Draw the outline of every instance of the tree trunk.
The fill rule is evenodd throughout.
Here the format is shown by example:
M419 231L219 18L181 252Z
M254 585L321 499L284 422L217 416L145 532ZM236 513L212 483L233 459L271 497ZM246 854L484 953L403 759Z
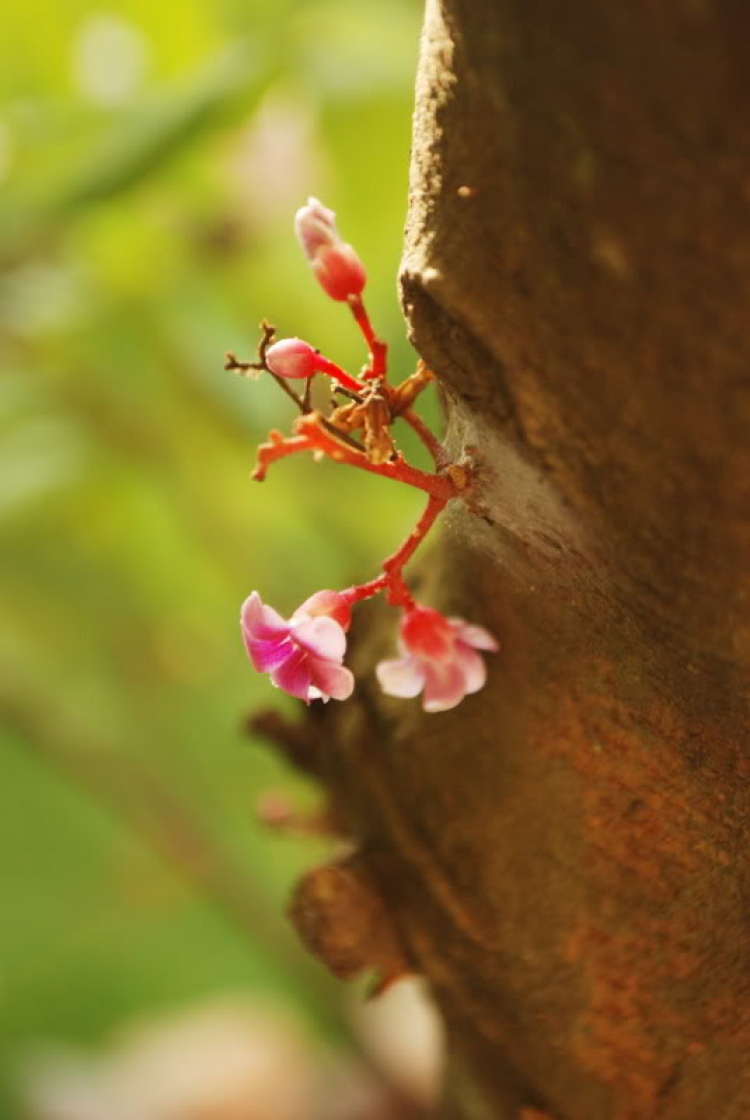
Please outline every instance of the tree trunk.
M359 700L322 716L331 740L329 778L341 810L356 829L410 963L427 976L446 1015L453 1046L450 1117L577 1120L739 1120L750 1116L749 796L750 519L750 7L736 0L663 0L662 4L537 0L429 0L422 47L403 294L415 345L442 382L451 452L470 448L480 471L481 518L454 502L440 545L423 568L420 600L487 626L502 639L486 689L449 713L425 716L418 704L379 696L371 671L376 658L392 653L392 611L381 630L378 607L367 606L373 626L355 654Z

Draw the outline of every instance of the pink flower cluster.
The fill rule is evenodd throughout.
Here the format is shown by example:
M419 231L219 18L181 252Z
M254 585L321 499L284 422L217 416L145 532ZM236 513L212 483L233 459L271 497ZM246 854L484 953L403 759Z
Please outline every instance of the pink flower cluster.
M322 590L309 598L286 620L253 592L241 607L241 628L249 658L257 672L268 673L274 686L309 704L314 699L346 700L355 688L352 672L343 664L352 605L383 591L390 605L402 608L398 658L382 660L375 669L382 690L389 696L411 698L421 694L425 712L447 711L484 686L487 672L481 653L498 650L498 642L486 629L416 604L403 576L403 568L449 501L465 492L471 476L460 483L447 472L444 451L439 441L412 408L415 397L434 376L423 364L397 387L388 383L387 344L375 334L362 298L367 274L355 250L337 232L334 213L313 197L295 214L295 234L318 282L330 298L347 304L368 347L368 362L354 378L300 337L273 341L275 329L265 322L257 362L239 362L230 352L226 369L269 371L301 411L289 439L274 429L259 450L253 477L262 481L271 463L303 449L422 489L429 499L423 514L400 548L383 562L381 576L343 591ZM434 475L416 468L396 451L389 429L397 418L406 421L422 441L434 461ZM344 391L350 400L344 406L337 402L327 417L311 407L311 380L319 373L331 378L333 394ZM302 397L280 379L307 381Z
M324 590L310 597L286 621L254 591L241 608L241 627L248 654L256 671L269 673L273 685L308 703L314 699L348 699L354 688L354 676L343 664L351 612L345 593ZM486 680L486 665L477 651L497 651L498 643L486 629L466 623L462 618L447 618L435 610L414 605L403 614L399 643L401 658L381 661L375 671L383 692L394 697L411 698L423 693L423 708L427 713L453 709L465 696L481 690Z

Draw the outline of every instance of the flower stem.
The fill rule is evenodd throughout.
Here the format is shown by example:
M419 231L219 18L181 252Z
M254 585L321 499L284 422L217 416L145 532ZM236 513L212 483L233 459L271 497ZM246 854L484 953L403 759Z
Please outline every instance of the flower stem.
M252 476L255 480L262 481L271 463L300 451L309 450L318 451L337 462L342 462L366 471L401 482L421 490L444 504L459 493L449 475L435 475L422 471L399 459L395 461L377 464L370 462L364 452L358 451L322 427L321 418L314 412L298 418L295 427L296 435L285 439L281 433L275 430L269 433L269 441L258 448L257 464Z
M357 393L362 391L366 387L361 382L350 375L335 363L321 355L315 355L314 364L315 370L321 372L335 380L341 385L353 392Z
M426 507L413 530L399 548L383 562L383 574L364 584L352 587L341 593L347 601L351 605L371 597L387 588L388 593L387 597L390 604L407 608L411 607L414 601L403 578L402 570L417 549L447 503L445 499L430 496Z
M413 430L420 439L430 454L437 468L439 469L446 464L446 453L441 443L418 414L409 408L400 415Z
M347 301L354 317L367 343L370 353L370 365L363 375L365 380L369 380L377 378L385 378L387 373L387 344L376 336L361 296L352 294Z

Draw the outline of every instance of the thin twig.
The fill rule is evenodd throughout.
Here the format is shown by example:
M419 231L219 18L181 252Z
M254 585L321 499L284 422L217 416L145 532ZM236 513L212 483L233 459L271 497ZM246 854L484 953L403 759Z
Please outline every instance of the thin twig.
M410 408L401 413L401 418L409 425L425 446L433 459L436 468L439 469L446 465L447 459L445 450L440 442L431 430L418 414Z
M366 453L364 447L345 432L329 421L320 415L319 421L324 428L333 436L362 454Z
M310 399L311 379L308 379L303 400L289 385L286 379L279 376L268 367L266 359L266 353L275 336L275 327L265 319L260 323L261 335L257 349L257 360L252 362L238 359L233 351L228 351L225 356L225 370L241 373L246 373L250 371L268 372L285 394L292 400L303 415L310 411Z

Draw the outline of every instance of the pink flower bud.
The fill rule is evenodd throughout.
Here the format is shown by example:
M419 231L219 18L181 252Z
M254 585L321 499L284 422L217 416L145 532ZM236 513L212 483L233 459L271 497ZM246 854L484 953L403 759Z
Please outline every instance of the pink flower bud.
M346 301L350 296L359 296L365 286L366 276L364 267L353 247L342 240L335 226L335 214L316 199L310 198L307 204L298 211L295 217L295 231L305 254L319 282L328 295L336 301Z
M310 197L307 204L296 212L294 221L295 231L305 255L311 261L322 248L329 248L335 243L341 240L335 225L335 213L326 207L317 199Z
M318 356L314 348L299 338L290 338L278 341L268 348L265 355L266 364L270 370L278 376L291 379L312 377L316 370L316 360Z

